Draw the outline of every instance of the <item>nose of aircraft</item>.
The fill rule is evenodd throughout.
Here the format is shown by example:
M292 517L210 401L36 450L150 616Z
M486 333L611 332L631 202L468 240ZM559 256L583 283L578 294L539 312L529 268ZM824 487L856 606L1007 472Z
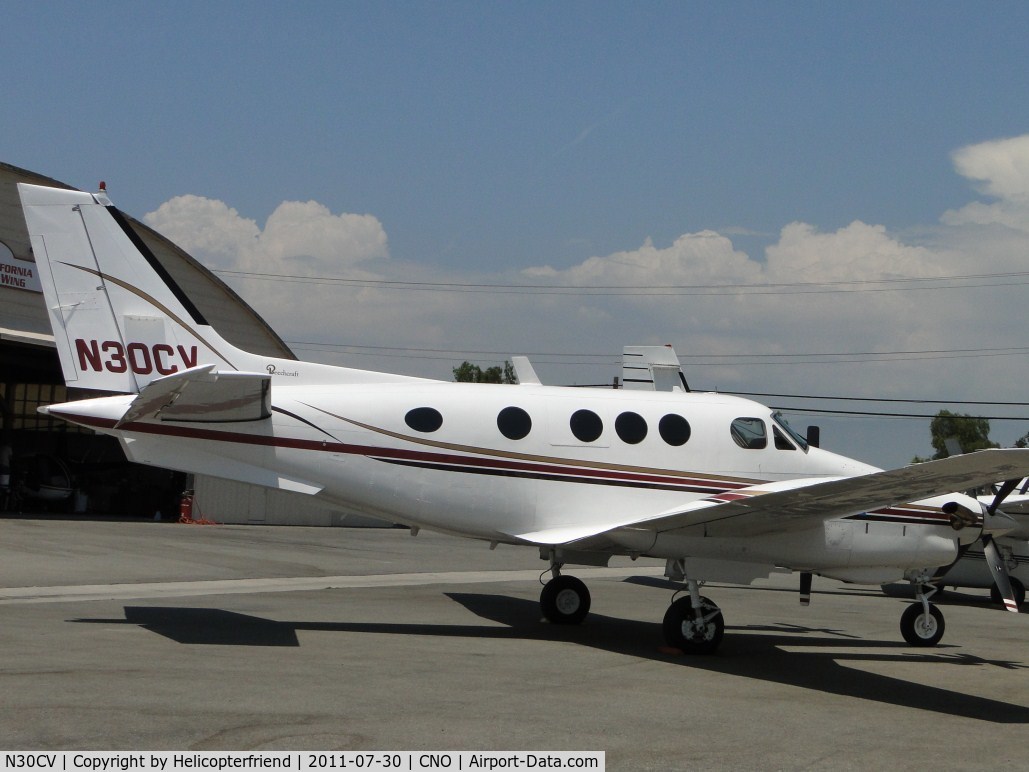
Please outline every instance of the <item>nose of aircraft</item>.
M850 477L878 472L883 470L866 463L819 448L811 447L808 452L809 459L825 474L837 476Z

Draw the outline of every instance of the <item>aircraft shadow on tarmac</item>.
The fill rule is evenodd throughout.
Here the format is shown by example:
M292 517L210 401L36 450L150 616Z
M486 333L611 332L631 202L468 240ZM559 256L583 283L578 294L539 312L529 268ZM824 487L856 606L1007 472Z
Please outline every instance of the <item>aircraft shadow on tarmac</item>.
M446 596L489 623L484 625L369 622L305 622L277 621L219 609L178 607L125 607L125 619L76 619L76 623L137 625L181 644L299 647L298 631L357 633L564 642L693 669L764 681L994 723L1029 724L1029 707L914 682L848 667L846 663L902 663L929 667L970 666L986 669L1021 669L1028 666L1020 662L989 660L962 653L946 653L946 646L915 653L890 642L862 640L835 630L784 624L765 626L726 626L727 633L717 656L693 657L670 653L659 647L661 625L594 614L582 626L560 626L540 623L538 602L503 595L449 592Z

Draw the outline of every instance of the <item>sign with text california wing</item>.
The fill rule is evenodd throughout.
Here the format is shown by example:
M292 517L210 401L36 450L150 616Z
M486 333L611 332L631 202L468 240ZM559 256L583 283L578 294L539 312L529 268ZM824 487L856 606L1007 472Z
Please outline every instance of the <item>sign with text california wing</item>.
M16 259L10 249L0 241L0 287L7 287L40 293L42 289L38 276L35 263Z

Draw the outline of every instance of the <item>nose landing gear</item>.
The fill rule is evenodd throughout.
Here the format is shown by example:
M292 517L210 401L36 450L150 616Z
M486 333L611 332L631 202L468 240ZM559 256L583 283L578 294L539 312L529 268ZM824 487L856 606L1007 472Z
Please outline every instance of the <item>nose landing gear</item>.
M720 644L724 633L724 621L720 608L709 599L699 595L699 582L690 579L687 583L690 592L689 596L678 599L669 606L663 621L663 631L667 644L688 654L712 654Z
M933 647L942 639L945 629L944 617L939 608L930 604L928 599L938 591L936 587L930 584L917 583L916 603L907 607L900 620L900 627L902 635L908 644L918 647Z

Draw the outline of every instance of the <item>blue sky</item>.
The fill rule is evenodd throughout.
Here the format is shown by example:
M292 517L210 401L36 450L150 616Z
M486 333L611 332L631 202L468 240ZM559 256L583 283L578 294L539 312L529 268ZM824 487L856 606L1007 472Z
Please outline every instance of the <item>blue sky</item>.
M707 3L207 3L1 3L5 102L0 159L89 190L104 178L117 205L167 233L215 269L461 283L548 282L571 289L567 296L407 292L226 279L290 341L323 341L461 352L619 352L624 343L672 342L681 355L888 352L1025 347L1024 292L1016 283L996 291L966 288L853 296L636 299L578 297L582 286L845 281L1016 271L1028 251L1022 144L996 144L1029 134L1029 4L1009 2ZM913 362L828 364L693 366L694 380L706 388L958 400L1020 400L1026 349L1008 355ZM925 425L897 421L865 430L843 419L832 433L860 438L839 449L886 466L929 451ZM422 353L419 358L343 358L349 364L446 377L451 362ZM550 382L607 381L615 371L583 362L551 370ZM328 226L310 245L283 248L266 229L274 212L280 240ZM214 243L198 236L201 213L210 227L243 240ZM994 438L1008 443L1029 427L997 422ZM318 207L278 210L283 202L317 202ZM320 309L316 317L295 312L299 303Z
M967 187L949 170L948 155L957 146L1021 133L1029 123L1029 7L1015 3L651 3L124 3L85 3L4 4L8 93L22 108L9 115L6 160L85 186L106 173L116 191L147 211L183 191L220 198L252 218L266 216L282 198L316 199L335 211L374 212L389 229L394 256L473 268L485 261L567 262L636 245L646 236L668 242L684 231L733 226L772 235L794 219L833 229L858 218L895 228L935 219L939 212L963 202Z

